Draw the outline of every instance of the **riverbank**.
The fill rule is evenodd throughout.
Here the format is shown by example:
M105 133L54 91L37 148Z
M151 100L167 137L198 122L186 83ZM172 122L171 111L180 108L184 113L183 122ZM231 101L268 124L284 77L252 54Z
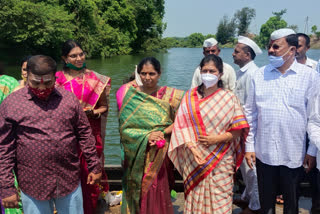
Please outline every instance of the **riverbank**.
M311 47L309 48L314 49L320 49L320 39L317 39L316 36L312 36L314 37L311 37L310 44ZM320 59L320 56L319 57Z

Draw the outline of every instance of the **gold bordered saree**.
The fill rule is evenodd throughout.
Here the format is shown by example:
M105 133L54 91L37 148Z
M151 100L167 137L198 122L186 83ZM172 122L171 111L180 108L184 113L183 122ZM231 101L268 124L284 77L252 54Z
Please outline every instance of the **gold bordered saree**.
M122 213L140 213L140 204L141 198L145 196L153 182L156 178L165 158L170 140L166 138L166 143L164 147L159 149L155 146L148 148L148 137L151 132L156 131L162 131L173 123L174 113L178 106L183 95L182 91L167 87L162 87L158 92L156 97L138 91L133 87L129 87L122 101L119 118L122 149L124 152L124 157L123 166L124 170L123 183L123 190Z

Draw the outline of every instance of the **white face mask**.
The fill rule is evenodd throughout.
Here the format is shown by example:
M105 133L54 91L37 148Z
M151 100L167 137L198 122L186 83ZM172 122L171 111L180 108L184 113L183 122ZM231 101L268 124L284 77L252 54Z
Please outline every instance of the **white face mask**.
M214 75L215 74L206 73L205 74L201 74L201 77L202 81L206 88L209 88L217 84L218 80L219 80L218 76Z

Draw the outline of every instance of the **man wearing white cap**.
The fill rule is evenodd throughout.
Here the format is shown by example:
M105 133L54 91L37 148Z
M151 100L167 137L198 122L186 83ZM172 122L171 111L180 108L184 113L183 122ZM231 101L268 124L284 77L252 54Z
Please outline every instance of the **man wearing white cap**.
M256 55L260 55L262 52L258 45L255 42L248 38L243 36L239 36L237 44L232 55L235 63L241 68L236 72L237 78L235 90L235 93L239 99L242 106L245 104L250 87L250 81L251 77L258 68L254 62ZM260 208L258 189L256 169L252 169L247 165L246 161L243 161L240 168L242 175L246 187L240 199L250 203L242 212L242 214L256 213Z
M223 74L221 78L221 79L223 83L223 87L226 89L233 91L235 87L236 75L234 69L228 64L223 62ZM219 48L217 40L213 38L209 38L204 41L203 46L203 52L204 56L208 55L213 54L217 56L219 55L221 50ZM201 76L200 71L200 67L198 66L195 71L193 77L191 87L192 88L196 87L202 84Z
M269 60L269 64L257 70L253 75L251 79L250 89L245 106L245 113L250 126L250 130L246 142L246 152L245 157L248 164L252 169L256 165L257 171L259 195L261 208L261 213L275 213L275 202L278 189L281 185L284 198L284 213L298 213L298 195L297 193L299 181L302 170L301 166L305 165L306 171L310 171L315 165L315 156L317 151L314 145L310 144L306 155L306 142L307 110L310 104L309 100L318 75L315 70L297 62L295 58L296 52L298 45L298 39L295 33L292 29L280 29L275 31L271 35L268 50Z

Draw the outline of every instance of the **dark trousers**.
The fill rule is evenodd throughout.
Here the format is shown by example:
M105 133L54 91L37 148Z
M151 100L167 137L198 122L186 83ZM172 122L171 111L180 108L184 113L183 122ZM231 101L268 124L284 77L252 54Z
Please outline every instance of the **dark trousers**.
M292 169L285 166L273 166L262 163L258 158L256 163L258 183L259 195L261 210L261 214L275 214L275 209L276 197L280 187L283 193L284 201L284 214L298 214L298 187L300 179L301 179L302 167Z

